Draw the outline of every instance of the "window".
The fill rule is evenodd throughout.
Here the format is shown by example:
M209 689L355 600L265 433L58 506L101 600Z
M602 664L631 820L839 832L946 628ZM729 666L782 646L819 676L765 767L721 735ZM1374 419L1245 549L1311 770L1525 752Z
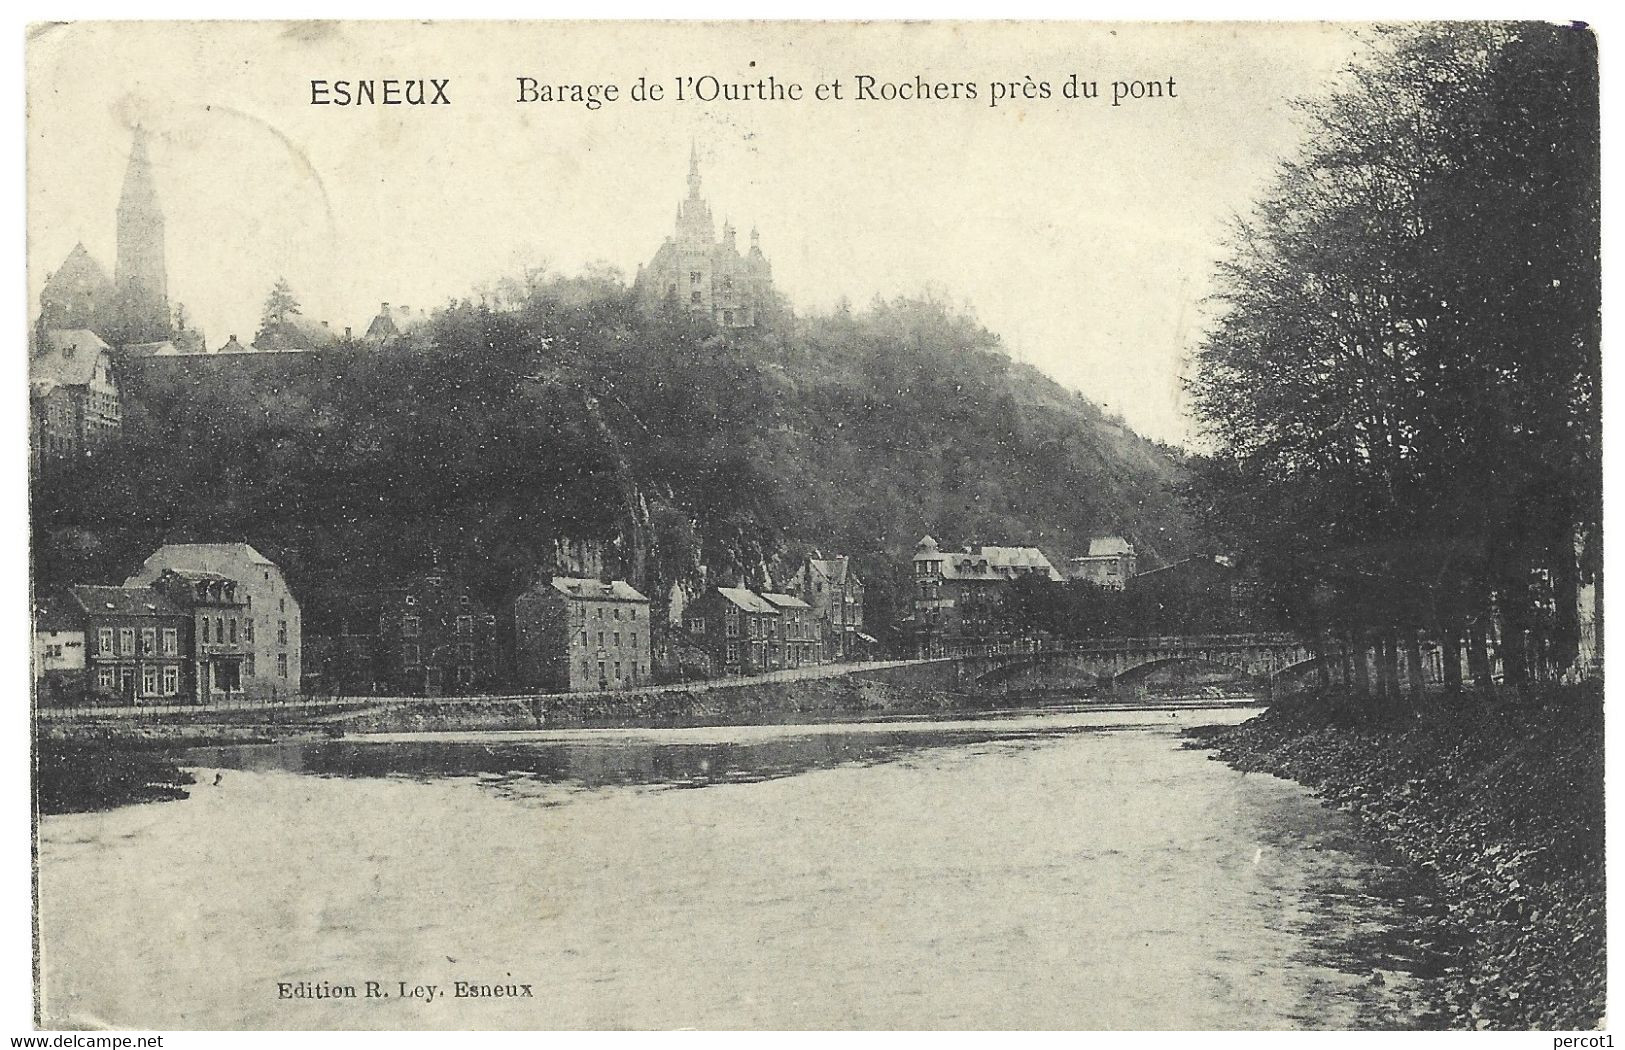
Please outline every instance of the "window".
M473 617L470 615L459 615L456 620L456 633L460 636L472 636L473 632Z
M278 644L286 645L288 639L287 620L278 620L278 636L277 638Z
M238 641L238 621L236 617L232 617L229 621L229 629L228 631L229 641L234 644Z
M697 286L701 284L702 278L702 274L698 271L691 271L690 275L691 285Z
M286 612L286 598L279 598L279 611ZM411 600L409 598L409 604L411 604Z
M636 621L638 617L638 611L636 607L632 607L630 610L630 620Z
M597 634L597 643L600 648L604 647L605 643L605 632L599 631Z
M601 680L606 678L606 665L604 661L599 661L597 666L598 670L598 675Z
M254 639L254 622L252 618L244 619L243 627L244 631L244 637L247 642L252 642Z
M472 665L474 661L474 646L470 643L464 643L459 646L459 659L462 664Z
M730 663L737 663L740 658L740 644L737 642L729 642L727 645L727 661Z
M149 665L142 668L142 694L147 696L156 695L158 691L158 668Z
M691 293L691 302L697 304L701 302L701 294L698 290Z
M215 621L215 642L220 643L225 641L224 619L218 616Z
M733 323L734 313L731 309L723 310L723 319L724 323L730 325Z
M600 620L604 619L604 610L601 606L596 608L596 618Z
M613 644L618 647L621 643L621 633L617 631L613 633Z
M119 628L119 652L127 655L134 653L134 632L133 628Z
M114 673L113 668L104 666L98 669L97 680L98 688L104 690L112 690L114 687Z
M420 633L420 619L416 616L405 616L402 622L402 634L407 637L417 637ZM285 620L282 631L279 635L279 640L285 644Z
M617 621L621 619L621 610L618 606L613 609L613 618Z
M587 647L589 643L588 638L588 632L582 631L580 634L580 643L583 648Z
M725 627L725 636L731 638L737 638L739 635L738 616L737 611L731 609L727 612Z
M705 618L695 617L688 619L687 624L688 630L692 633L703 635L705 632Z
M114 634L112 628L99 628L97 636L97 653L103 655L112 653L114 649Z
M621 677L621 662L617 660L614 664L614 675L617 680Z
M459 600L459 604L463 607L468 607L470 604L470 598L466 595L462 595Z
M584 678L589 674L589 666L588 661L584 660L581 663L581 673Z
M420 662L420 651L418 645L414 643L409 643L404 645L402 650L403 656L403 664L409 667L417 666ZM286 658L284 654L279 654L279 663Z
M636 648L638 644L638 636L637 632L631 632L630 637L630 643L632 647Z
M287 654L278 654L277 664L279 677L286 679L288 676L288 659Z
M246 677L255 677L255 653L249 652L244 655L243 666L243 672Z
M163 691L164 696L175 696L179 690L179 671L177 667L167 666L162 669Z
M173 656L178 655L178 630L174 628L164 628L162 634L162 654L166 656Z
M142 655L151 655L155 653L157 641L156 629L151 627L141 629L141 648L140 650Z

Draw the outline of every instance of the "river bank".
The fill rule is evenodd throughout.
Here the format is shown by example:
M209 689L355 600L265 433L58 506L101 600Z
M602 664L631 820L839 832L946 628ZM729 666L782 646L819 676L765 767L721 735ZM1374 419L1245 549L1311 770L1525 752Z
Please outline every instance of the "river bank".
M36 797L41 814L83 812L139 803L185 799L192 779L166 756L177 749L331 739L353 734L523 730L543 728L605 728L761 724L858 716L962 713L993 709L1004 700L931 688L911 688L859 675L686 690L493 700L449 698L439 701L359 703L342 711L282 709L273 720L258 721L259 711L170 714L142 720L126 717L42 724L36 734Z
M1460 944L1457 963L1445 972L1441 1006L1459 1027L1507 1029L1594 1028L1605 1015L1605 919L1603 729L1600 685L1549 690L1529 704L1442 704L1375 719L1335 697L1311 697L1280 703L1243 725L1192 730L1198 746L1216 749L1216 758L1242 771L1270 773L1312 787L1334 806L1352 814L1379 842L1434 881L1447 918L1443 938Z

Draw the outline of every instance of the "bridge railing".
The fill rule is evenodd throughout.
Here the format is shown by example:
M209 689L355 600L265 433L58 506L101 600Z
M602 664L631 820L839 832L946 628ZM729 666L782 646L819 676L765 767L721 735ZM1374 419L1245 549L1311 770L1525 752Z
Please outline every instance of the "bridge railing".
M1092 652L1159 649L1299 647L1308 644L1296 635L1281 633L1250 633L1242 634L1180 635L1162 636L1129 636L1059 642L992 653L966 655L961 659L978 659Z

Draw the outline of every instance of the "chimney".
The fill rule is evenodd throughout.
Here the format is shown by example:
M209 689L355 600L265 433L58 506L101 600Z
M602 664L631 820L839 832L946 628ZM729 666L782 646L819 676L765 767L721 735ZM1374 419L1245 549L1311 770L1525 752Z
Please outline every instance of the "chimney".
M344 335L345 340L348 341L352 339L352 326L345 326Z
M380 314L388 314L390 309L390 304L387 302L382 302L380 306Z

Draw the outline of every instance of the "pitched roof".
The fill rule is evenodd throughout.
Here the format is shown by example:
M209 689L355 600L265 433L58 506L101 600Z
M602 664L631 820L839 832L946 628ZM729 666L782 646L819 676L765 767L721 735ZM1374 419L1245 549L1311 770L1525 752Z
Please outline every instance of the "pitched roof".
M571 597L605 600L647 602L650 600L622 579L605 582L595 578L585 578L553 576L550 585L554 590Z
M1114 556L1134 553L1134 547L1127 539L1118 535L1092 537L1090 541L1088 556L1092 557L1107 556Z
M811 565L833 583L838 586L845 583L848 575L849 559L845 556L838 556L830 559L808 559Z
M165 544L146 560L150 561L161 554L182 555L192 556L198 559L195 564L202 565L203 560L212 556L227 557L246 556L249 562L274 567L276 564L247 543L171 543ZM201 571L210 571L205 564Z
M161 594L147 587L123 587L92 585L77 585L69 588L69 594L84 613L146 616L163 615L184 615L183 611Z
M30 379L37 386L82 386L91 382L99 355L111 349L96 333L87 329L50 329L45 332L43 343L30 365Z
M933 560L942 562L942 576L948 579L981 580L1005 580L1033 574L1041 575L1054 582L1064 579L1037 547L979 545L965 548L960 551L917 556L917 560Z
M802 600L791 595L772 592L764 592L759 596L770 604L780 608L801 609L810 609L809 605Z
M80 607L77 601L64 591L37 599L34 610L34 628L36 632L43 631L52 632L79 629L82 625L80 618Z
M743 588L728 588L718 587L715 591L727 601L748 612L763 614L778 615L778 609L773 605L767 602L750 590Z
M130 357L153 357L178 356L181 352L171 339L151 342L128 344L121 347L121 353Z

